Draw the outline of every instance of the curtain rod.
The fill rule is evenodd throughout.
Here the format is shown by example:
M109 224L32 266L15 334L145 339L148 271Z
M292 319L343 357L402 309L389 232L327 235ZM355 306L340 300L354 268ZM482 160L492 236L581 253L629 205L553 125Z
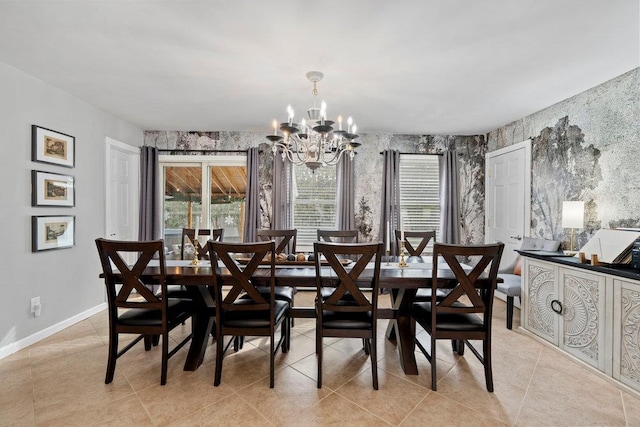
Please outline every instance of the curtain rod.
M195 150L191 149L187 150L179 149L158 149L159 153L171 152L171 153L175 152L180 153L247 153L249 150L234 150L212 149L207 149ZM259 153L262 153L262 150L259 150Z
M429 155L442 156L443 154L442 152L432 153L417 153L405 152L401 152L398 154L405 155ZM383 152L378 153L382 155L385 153Z

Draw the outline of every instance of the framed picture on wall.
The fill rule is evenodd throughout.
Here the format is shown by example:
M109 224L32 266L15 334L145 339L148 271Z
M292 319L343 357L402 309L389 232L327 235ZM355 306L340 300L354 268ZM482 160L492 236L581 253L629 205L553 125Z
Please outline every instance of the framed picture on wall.
M73 247L75 243L75 216L67 215L57 216L49 215L47 216L32 216L32 252L36 252L55 249L60 249Z
M32 161L55 164L61 166L73 168L75 164L75 137L38 126L32 124Z
M32 170L32 206L58 206L71 207L75 205L75 180L73 176L47 172Z

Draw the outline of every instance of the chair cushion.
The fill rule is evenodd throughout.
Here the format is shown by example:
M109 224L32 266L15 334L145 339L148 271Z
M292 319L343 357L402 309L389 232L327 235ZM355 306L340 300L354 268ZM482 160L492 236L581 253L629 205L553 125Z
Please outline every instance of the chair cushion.
M122 325L139 326L161 326L162 322L162 310L138 309L130 309L119 316L117 323ZM174 321L181 321L189 317L192 310L192 304L190 300L176 299L172 299L167 302L168 307L167 316L169 322Z
M431 302L432 290L427 288L418 289L414 298L414 302ZM445 298L451 290L446 289L438 289L437 291L436 300L441 300Z
M276 300L286 301L290 304L293 304L294 295L296 291L295 288L287 286L275 286L274 293ZM266 286L257 286L256 289L263 297L268 298L270 297L270 287Z
M483 320L477 315L470 313L441 313L437 315L437 330L453 330L468 331L483 330ZM427 302L418 302L413 304L412 309L412 315L420 324L425 326L427 330L431 330L431 303ZM457 302L453 306L464 307L464 304Z
M503 281L503 283L497 283L497 290L509 296L514 297L521 297L521 276L512 274L500 274L499 276Z
M330 311L324 310L322 321L323 328L332 329L371 329L373 320L371 312L344 312Z
M227 311L223 314L223 318L222 322L224 326L231 327L238 327L242 328L246 327L253 328L268 328L270 324L270 314L269 310L252 311L235 310L233 311ZM280 300L276 300L274 304L275 306L275 320L277 324L287 312L290 306L288 302ZM253 303L248 300L243 299L238 299L235 304L240 305L248 305Z

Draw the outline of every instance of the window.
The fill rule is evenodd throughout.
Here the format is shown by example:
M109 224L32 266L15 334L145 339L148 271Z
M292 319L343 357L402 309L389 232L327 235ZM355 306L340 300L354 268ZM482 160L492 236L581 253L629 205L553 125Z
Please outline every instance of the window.
M437 238L439 238L440 209L439 196L439 156L431 155L410 155L402 154L400 158L399 178L400 182L400 202L402 219L405 230L424 231L435 230Z
M164 197L163 203L164 221L163 235L169 258L179 258L182 228L196 228L197 218L201 217L200 228L224 228L224 241L241 241L244 228L244 206L246 198L247 173L246 166L246 156L160 156L160 165L162 169Z
M336 167L321 167L312 172L307 166L294 166L293 171L292 201L293 207L293 227L298 230L297 241L297 250L301 252L311 252L313 248L313 242L317 240L317 229L335 229L336 225Z

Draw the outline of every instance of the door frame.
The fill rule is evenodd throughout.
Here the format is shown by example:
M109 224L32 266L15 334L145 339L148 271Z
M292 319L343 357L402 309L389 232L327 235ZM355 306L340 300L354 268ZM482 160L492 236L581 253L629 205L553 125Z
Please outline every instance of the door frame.
M137 172L135 175L137 179L133 187L135 190L134 198L139 201L140 187L140 148L119 141L109 137L105 137L105 215L104 234L106 238L109 238L108 234L109 232L108 227L111 220L111 216L109 206L111 194L112 190L110 186L111 167L111 163L110 159L112 150L120 151L137 157ZM138 221L136 221L135 232L136 235L131 237L137 239L139 219L139 203L137 203L134 208Z
M524 149L525 159L525 167L529 172L525 173L524 188L524 224L523 237L529 237L531 232L531 191L532 159L531 138L518 143L490 152L486 154L485 167L485 184L490 173L489 169L490 159L502 155L519 150ZM485 242L488 242L487 236L489 236L488 215L489 198L488 195L489 187L485 186L487 193L485 199Z

